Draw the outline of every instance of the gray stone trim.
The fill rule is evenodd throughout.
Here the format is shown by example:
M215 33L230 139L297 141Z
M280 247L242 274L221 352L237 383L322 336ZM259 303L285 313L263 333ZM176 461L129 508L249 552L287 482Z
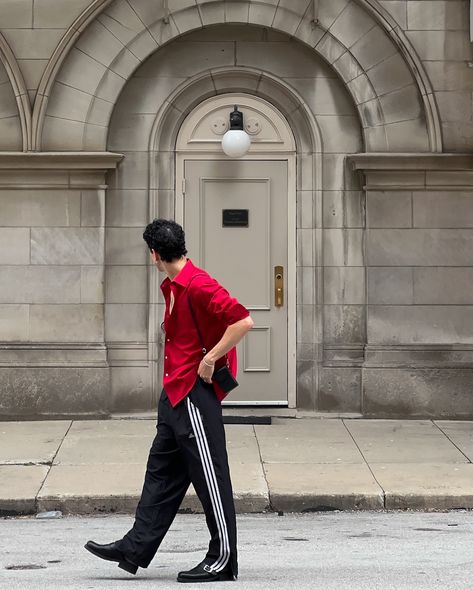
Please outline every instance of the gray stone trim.
M104 170L115 169L118 163L123 159L123 155L118 153L102 151L104 152L38 152L34 153L14 152L0 152L0 170L24 169L35 170L40 169L59 170L70 169L77 170L96 169Z
M473 154L465 153L373 153L360 153L347 156L347 160L355 170L421 170L473 170Z

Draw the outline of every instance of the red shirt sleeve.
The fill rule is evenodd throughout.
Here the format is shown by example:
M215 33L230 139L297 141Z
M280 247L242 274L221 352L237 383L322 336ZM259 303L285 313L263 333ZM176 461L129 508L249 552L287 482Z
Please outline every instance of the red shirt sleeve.
M193 295L196 293L200 306L219 321L229 326L246 317L249 316L249 311L235 298L231 296L227 290L211 277L205 277L195 285Z

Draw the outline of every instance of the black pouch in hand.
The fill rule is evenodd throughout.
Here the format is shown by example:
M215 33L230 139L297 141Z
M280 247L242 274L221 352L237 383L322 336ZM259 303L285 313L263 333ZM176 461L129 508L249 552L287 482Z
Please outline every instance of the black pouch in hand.
M228 393L239 385L237 381L233 376L228 366L225 365L213 373L212 380L216 382L222 390L226 393Z

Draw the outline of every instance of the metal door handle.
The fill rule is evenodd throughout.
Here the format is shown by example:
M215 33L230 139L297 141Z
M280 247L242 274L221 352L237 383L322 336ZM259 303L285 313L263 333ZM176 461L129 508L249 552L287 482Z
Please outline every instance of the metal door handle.
M275 305L277 307L282 307L284 304L284 270L282 266L275 266L274 271Z

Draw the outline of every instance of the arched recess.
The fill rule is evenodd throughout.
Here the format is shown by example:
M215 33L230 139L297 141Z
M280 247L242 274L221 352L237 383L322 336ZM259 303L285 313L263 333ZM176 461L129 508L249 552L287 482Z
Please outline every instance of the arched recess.
M0 110L0 149L28 151L31 147L31 109L24 79L15 57L5 37L0 33L0 60L4 68L4 75L0 74L1 109Z
M439 119L432 91L419 59L400 29L375 0L341 0L337 2L321 0L315 22L312 1L291 2L284 0L275 5L259 1L239 2L232 5L223 1L191 3L179 3L179 9L171 10L167 25L163 19L163 11L131 0L126 4L120 0L116 0L105 12L89 25L69 53L57 75L45 81L43 110L35 113L34 137L42 139L42 150L104 150L110 115L125 82L147 57L169 41L187 32L219 23L242 23L265 27L285 33L312 48L337 72L351 94L362 122L367 151L412 151L416 152L442 151Z
M237 91L264 98L283 114L294 135L297 154L297 240L315 254L304 254L297 267L298 299L297 304L298 348L302 351L297 359L298 375L298 405L310 408L317 388L317 368L320 361L323 326L323 264L324 250L330 256L336 251L343 232L333 221L327 233L322 230L324 207L340 211L345 201L349 217L356 211L362 211L362 197L356 177L343 166L347 151L355 153L362 149L361 129L353 106L351 116L343 115L354 123L338 134L319 128L316 117L302 96L287 82L262 70L230 66L210 69L191 77L170 92L165 83L163 91L170 93L156 101L156 85L143 86L140 68L120 97L111 120L107 148L126 154L122 164L110 178L106 205L108 252L107 263L113 273L119 273L125 283L133 283L132 273L137 273L139 264L145 273L147 260L140 258L142 249L141 233L137 229L154 217L175 217L175 151L178 132L189 113L207 98ZM126 292L121 296L116 287L110 292L111 299L106 299L106 340L112 357L118 349L121 355L120 366L112 366L112 373L118 371L121 378L112 378L113 398L120 399L137 381L148 383L155 396L159 388L158 320L161 315L159 281L152 268L148 275L148 289L132 305ZM145 115L136 114L136 90L132 80L140 82L140 99L155 105L156 111ZM359 228L347 231L346 247L355 248L362 245L358 237L361 232ZM139 323L141 328L133 333L134 343L120 340L126 332L126 326L135 326ZM159 52L143 68L152 69L158 59L166 62L166 55ZM345 93L343 85L335 78L338 93ZM313 354L304 356L304 350L317 351ZM120 391L125 379L129 379L124 390ZM137 367L139 354L142 365ZM135 303L142 300L140 309ZM146 283L141 274L141 285ZM143 206L147 209L139 216Z

